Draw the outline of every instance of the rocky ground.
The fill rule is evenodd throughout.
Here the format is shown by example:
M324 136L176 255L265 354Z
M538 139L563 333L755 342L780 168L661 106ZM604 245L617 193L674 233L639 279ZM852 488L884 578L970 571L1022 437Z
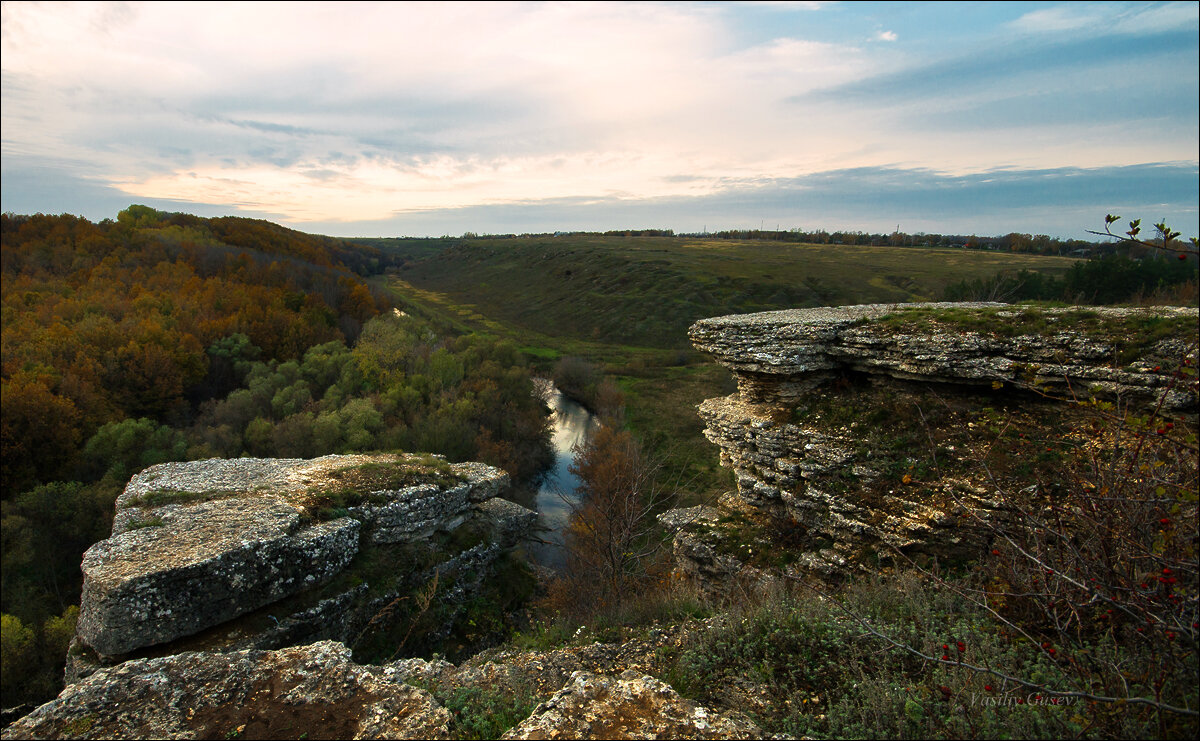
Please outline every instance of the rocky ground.
M547 651L502 648L481 653L459 666L440 660L409 659L376 666L356 665L344 645L328 641L271 651L193 652L155 659L138 659L96 672L4 730L3 738L463 738L492 714L506 712L514 719L502 738L760 738L765 734L739 711L710 709L685 699L652 674L664 671L668 656L682 645L690 631L705 630L704 622L652 630L620 643L578 643Z

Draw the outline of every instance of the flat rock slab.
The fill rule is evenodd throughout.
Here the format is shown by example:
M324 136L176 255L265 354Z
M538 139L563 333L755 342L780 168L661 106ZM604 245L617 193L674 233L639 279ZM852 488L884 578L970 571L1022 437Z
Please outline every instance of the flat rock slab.
M741 394L749 401L795 400L810 391L813 383L835 371L848 370L912 380L975 384L999 382L1040 383L1048 390L1085 395L1092 388L1108 396L1127 395L1154 397L1173 381L1167 368L1172 361L1178 362L1194 341L1200 312L1186 307L1123 308L1105 307L1046 308L992 303L932 303L924 304L882 304L778 311L710 318L695 323L688 332L693 344L736 373ZM1165 409L1195 407L1194 393L1170 391L1163 396ZM1153 333L1165 329L1160 339Z
M537 707L529 717L500 738L507 739L645 739L666 738L689 739L764 738L764 731L736 712L718 713L684 699L670 686L652 677L629 669L618 678L576 671L562 689Z
M112 537L91 547L83 558L84 582L78 636L103 657L113 657L202 631L322 583L345 568L358 552L361 538L392 543L424 538L438 530L450 530L472 517L474 508L503 490L509 481L504 471L478 463L449 464L435 457L398 454L332 455L314 459L217 459L155 465L135 476L118 499Z
M357 554L360 523L348 517L301 528L301 513L287 504L269 499L225 499L159 508L155 515L162 524L129 530L94 545L83 555L84 585L77 634L101 655L114 656L191 634L246 613L320 583L338 573Z
M449 738L450 715L426 691L388 679L382 667L355 665L348 648L336 642L324 642L273 651L242 651L224 654L193 652L163 658L134 660L98 672L65 690L55 699L4 729L3 738L243 738L280 739Z

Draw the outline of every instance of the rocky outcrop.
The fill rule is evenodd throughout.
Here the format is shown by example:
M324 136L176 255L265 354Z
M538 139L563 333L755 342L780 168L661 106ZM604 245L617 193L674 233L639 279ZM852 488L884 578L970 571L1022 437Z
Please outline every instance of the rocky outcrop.
M95 545L86 552L82 565L85 577L78 633L85 643L104 655L120 655L142 646L162 643L226 621L324 581L345 567L357 551L361 523L348 517L303 528L299 511L285 504L265 499L230 499L174 507L155 515L162 523L124 532Z
M500 738L507 739L634 739L677 738L682 739L763 738L763 731L746 718L736 713L719 714L682 698L668 685L652 677L630 670L617 677L600 676L581 671L573 674L567 684L552 697L538 706L528 718Z
M251 459L198 461L152 466L133 478L118 500L112 537L91 547L83 559L84 583L78 637L104 659L197 633L324 584L347 568L363 545L418 543L477 518L515 542L518 527L535 515L516 505L487 505L507 485L507 476L500 470L479 463L449 464L435 457L381 454L298 459ZM303 626L322 615L345 613L344 596L320 606L302 605L290 619L292 631L314 633ZM287 634L277 616L272 616L272 634Z
M697 321L688 332L693 344L730 369L738 379L740 396L747 401L795 401L839 371L849 370L907 380L989 385L996 381L1036 383L1048 390L1084 394L1093 389L1106 394L1152 398L1171 381L1161 370L1160 358L1177 358L1189 345L1182 335L1199 320L1195 308L1128 308L1097 307L1037 308L991 303L935 303L931 304L883 304L780 311L718 317ZM1163 401L1168 408L1194 408L1195 400L1185 392L1168 393Z
M162 658L133 660L98 672L61 692L60 696L4 729L3 738L343 738L449 738L450 713L426 691L392 680L383 667L353 664L349 649L338 643L323 642L273 651L244 651L222 654L191 652Z
M441 659L406 659L372 667L355 664L346 646L328 641L270 651L189 652L158 658L136 659L99 671L64 690L59 697L4 729L3 738L459 738L471 728L462 725L467 714L477 721L494 712L520 710L505 738L761 738L764 732L737 710L709 708L683 698L660 677L674 655L704 631L721 628L721 618L710 619L656 629L613 643L587 642L582 629L577 638L554 650L522 650L507 646L486 651L457 666Z
M661 519L675 534L674 550L680 572L717 591L738 579L769 579L771 574L839 576L882 559L973 556L992 535L992 526L1009 516L993 481L975 465L986 443L1001 432L991 421L1005 404L1011 432L1049 441L1032 453L1053 459L1055 438L1067 429L1054 426L1071 417L1070 398L1118 399L1193 421L1199 405L1194 385L1180 383L1173 369L1196 361L1197 309L1039 308L989 303L960 304L877 305L783 311L705 319L690 328L693 344L733 371L739 393L703 402L699 408L706 435L720 450L721 462L736 473L737 489L719 508L694 518L671 512Z

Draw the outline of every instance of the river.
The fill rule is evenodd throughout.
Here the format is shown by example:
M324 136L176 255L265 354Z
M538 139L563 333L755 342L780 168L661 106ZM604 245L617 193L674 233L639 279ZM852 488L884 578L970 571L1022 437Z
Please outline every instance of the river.
M535 379L542 397L551 409L552 441L555 456L553 464L547 471L536 490L517 495L518 502L539 512L539 538L545 542L531 544L530 555L535 563L560 572L566 564L562 544L572 505L578 502L578 478L568 470L573 460L573 446L583 443L598 423L594 415L583 406L567 397L547 380Z

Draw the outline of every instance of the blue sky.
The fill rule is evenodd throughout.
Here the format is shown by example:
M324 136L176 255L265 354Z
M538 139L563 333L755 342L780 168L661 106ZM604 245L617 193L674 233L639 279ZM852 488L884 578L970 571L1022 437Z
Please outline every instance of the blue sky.
M234 214L274 220L302 230L344 236L384 236L656 227L690 231L751 227L996 234L1012 231L1079 237L1101 226L1105 213L1167 221L1189 236L1200 232L1200 3L445 3L3 3L1 208L18 213L73 213L99 220L134 202L204 215Z

